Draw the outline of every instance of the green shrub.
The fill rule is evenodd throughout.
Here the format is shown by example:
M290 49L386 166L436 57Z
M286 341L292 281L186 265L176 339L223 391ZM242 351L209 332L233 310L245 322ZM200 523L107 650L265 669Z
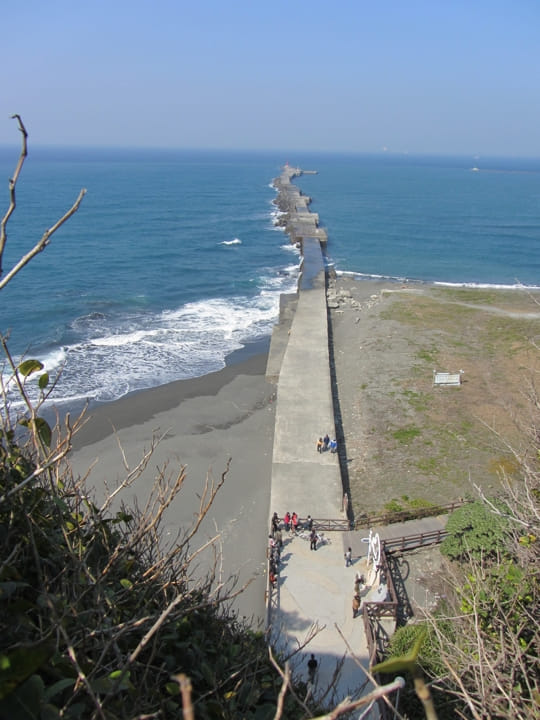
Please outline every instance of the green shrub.
M420 673L424 673L428 683L446 673L446 669L443 662L440 641L432 624L428 622L420 622L399 627L391 638L385 657L388 659L406 656L420 638L424 636L420 646L420 651L416 662L420 669ZM399 710L403 717L412 718L426 718L425 709L416 693L414 684L409 674L405 674L406 684L399 702ZM436 710L438 720L449 720L455 718L454 709L454 702L449 695L431 687L431 693ZM440 619L437 622L437 630L443 637L453 642L454 636L452 625L449 621Z
M414 498L409 501L409 505L411 509L426 509L432 507L434 507L434 503L423 498Z
M470 556L487 560L494 558L504 550L508 529L508 523L504 517L498 515L483 502L477 501L462 506L453 512L449 517L446 528L449 534L441 546L441 551L452 559L462 559ZM493 505L502 512L506 511L504 504L494 500Z
M439 642L435 632L431 624L426 622L419 622L406 625L397 629L393 636L391 637L386 657L390 658L406 655L411 649L419 637L424 633L424 638L420 648L420 652L418 658L418 663L429 676L434 677L444 672L444 665L441 663ZM446 632L451 633L451 626L448 622L444 627Z

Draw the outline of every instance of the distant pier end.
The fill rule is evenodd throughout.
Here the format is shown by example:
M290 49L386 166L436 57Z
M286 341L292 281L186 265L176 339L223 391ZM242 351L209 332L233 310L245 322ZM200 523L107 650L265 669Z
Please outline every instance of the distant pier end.
M274 186L278 191L278 196L274 202L284 215L278 220L278 224L284 227L289 236L292 244L302 244L305 238L314 238L325 245L327 241L327 232L319 226L319 217L317 213L311 213L309 209L311 198L303 194L292 182L294 178L306 174L317 174L317 170L303 170L297 167L285 165L279 177L274 180Z

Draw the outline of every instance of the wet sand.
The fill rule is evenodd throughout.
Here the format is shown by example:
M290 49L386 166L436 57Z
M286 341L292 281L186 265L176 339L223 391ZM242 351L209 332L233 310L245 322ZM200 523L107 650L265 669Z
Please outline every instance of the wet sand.
M174 537L179 529L191 527L208 474L217 483L231 458L230 471L193 544L195 548L219 531L220 570L222 580L237 576L240 585L253 578L253 582L233 605L240 615L263 619L265 606L266 525L268 520L274 417L274 386L265 380L267 354L261 354L203 377L175 382L161 387L132 394L114 402L101 405L88 411L88 422L75 438L71 460L75 473L83 475L92 467L88 485L95 489L98 497L102 496L104 481L113 487L126 476L119 442L131 468L136 466L156 433L162 438L148 466L139 479L122 496L125 503L144 503L159 467L166 466L168 475L186 467L186 481L167 514L166 536Z

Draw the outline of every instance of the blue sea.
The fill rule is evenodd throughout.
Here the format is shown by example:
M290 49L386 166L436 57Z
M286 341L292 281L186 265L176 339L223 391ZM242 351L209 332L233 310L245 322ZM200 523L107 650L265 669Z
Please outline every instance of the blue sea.
M380 277L472 286L540 286L540 160L350 155L176 151L31 149L17 185L17 209L7 225L8 237L3 264L5 273L71 205L83 186L88 191L78 212L52 237L47 248L30 262L0 294L0 333L10 333L9 347L14 355L40 358L51 375L62 371L53 394L54 402L75 405L82 400L109 402L130 392L220 370L233 352L265 349L278 315L280 294L296 289L301 257L277 225L272 182L285 162L318 171L318 175L305 175L295 181L311 201L328 233L328 262L339 271L363 277ZM0 197L0 216L9 205L8 179L12 176L20 148L0 148L0 178L4 178L4 195Z

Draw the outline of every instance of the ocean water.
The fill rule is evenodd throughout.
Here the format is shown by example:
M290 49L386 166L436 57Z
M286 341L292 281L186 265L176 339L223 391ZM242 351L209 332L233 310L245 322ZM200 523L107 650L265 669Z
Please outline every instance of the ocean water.
M137 390L218 370L234 350L265 347L278 316L280 294L296 288L300 258L281 229L276 228L273 181L285 161L319 172L294 181L313 200L312 207L328 230L328 261L339 271L372 276L483 286L540 286L540 161L457 158L433 158L308 155L289 157L273 153L129 151L31 149L18 183L16 211L9 222L3 270L6 272L69 207L83 186L88 189L80 209L52 238L47 248L29 263L0 294L0 332L10 334L11 353L39 358L51 374L62 371L53 395L55 403L75 404L81 400L108 401ZM0 149L0 178L5 178L3 209L9 204L7 182L17 161L18 147Z

